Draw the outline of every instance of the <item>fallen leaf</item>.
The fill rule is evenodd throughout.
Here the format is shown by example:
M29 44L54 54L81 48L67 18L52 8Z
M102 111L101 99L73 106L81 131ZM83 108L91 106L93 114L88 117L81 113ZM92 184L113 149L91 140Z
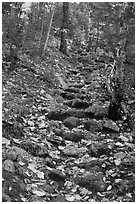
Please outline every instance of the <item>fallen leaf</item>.
M47 193L43 190L36 187L32 189L32 193L37 195L38 196L45 196L46 194Z
M28 125L30 126L34 126L34 122L32 121L28 121Z
M71 195L67 194L69 195L65 195L66 200L70 202L73 202L75 200L75 196Z
M44 121L40 121L42 122L38 125L40 129L47 127L46 126L45 122Z
M110 184L107 188L107 192L108 191L112 189L112 186Z
M80 201L82 197L78 194L76 194L75 197L76 200Z
M119 142L118 142L114 144L117 146L122 147L126 144L123 144Z
M117 159L115 160L114 161L114 162L116 166L120 165L121 161L121 159Z
M118 137L122 140L122 141L127 142L129 139L121 135L121 136Z
M56 154L60 154L59 153L58 151L54 152L50 152L49 155L54 159L60 159L60 157Z
M60 150L62 150L66 147L62 146L58 146L59 151Z
M135 148L135 144L125 142L127 143L124 144L134 150Z
M43 179L44 179L44 173L38 170L37 169L36 175L37 173L38 178Z
M80 188L80 194L85 195L86 195L90 192L85 188Z
M115 183L118 183L123 180L121 179L115 179Z
M30 163L28 167L28 169L32 170L35 174L36 170L37 172L36 168L36 164L32 163Z
M10 140L6 139L8 138L3 137L2 140L2 144L5 144L6 146L10 145Z
M35 130L35 127L29 127L30 130L33 131Z

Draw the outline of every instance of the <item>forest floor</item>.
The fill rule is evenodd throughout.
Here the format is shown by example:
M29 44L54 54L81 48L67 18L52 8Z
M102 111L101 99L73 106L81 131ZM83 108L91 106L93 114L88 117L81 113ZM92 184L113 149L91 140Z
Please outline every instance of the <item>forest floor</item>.
M63 57L58 51L49 50L42 62L36 58L33 62L22 55L22 61L18 63L17 69L9 73L7 65L3 63L3 121L2 125L3 131L2 147L3 171L2 178L3 190L3 201L8 202L110 202L135 202L135 136L134 130L130 130L126 123L122 120L114 121L108 118L108 111L110 103L110 99L105 88L106 74L104 63L96 62L87 56L81 56L81 63L71 60L67 57ZM126 69L126 83L125 85L128 98L128 106L134 119L134 105L135 100L134 95L134 66L128 65Z

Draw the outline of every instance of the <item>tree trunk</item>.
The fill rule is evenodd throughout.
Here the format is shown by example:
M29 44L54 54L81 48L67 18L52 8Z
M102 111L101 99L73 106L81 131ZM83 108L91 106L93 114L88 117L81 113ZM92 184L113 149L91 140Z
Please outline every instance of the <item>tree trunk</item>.
M53 3L52 8L52 13L50 21L49 30L48 28L47 36L44 47L42 55L43 56L46 49L49 38L52 24L54 14L55 10L55 6Z
M63 2L63 15L61 29L61 39L60 50L63 54L67 55L68 54L67 51L67 37L68 23L69 6L69 2Z
M38 54L39 51L41 46L41 42L43 33L44 21L44 16L42 19L41 32L40 36L39 43L37 51Z
M99 35L99 20L98 22L97 33L97 37L95 49L95 54L96 52L98 47Z
M108 65L111 66L111 73L108 75L106 83L107 90L111 97L111 101L109 109L108 117L114 120L122 119L123 118L124 120L128 125L131 130L133 130L134 126L134 123L131 115L127 107L127 100L126 98L124 86L125 82L125 72L124 65L125 53L123 49L123 46L120 46L117 50L117 55L114 65Z

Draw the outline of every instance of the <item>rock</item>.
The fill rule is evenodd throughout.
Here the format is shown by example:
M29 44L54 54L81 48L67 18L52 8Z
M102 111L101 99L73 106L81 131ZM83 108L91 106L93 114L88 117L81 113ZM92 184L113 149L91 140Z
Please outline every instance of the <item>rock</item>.
M108 157L109 153L110 155L111 149L109 149L107 143L102 143L98 148L98 157L102 155L107 155Z
M90 119L92 120L88 120L84 121L84 128L89 131L94 132L103 130L102 129L102 122L100 121L95 120L97 119Z
M74 68L72 69L70 69L68 70L74 74L77 74L78 72L78 70Z
M93 67L88 66L83 69L89 72L93 72ZM91 81L90 82L91 84Z
M100 157L102 155L109 155L111 150L109 149L107 143L101 142L97 143L95 143L90 145L89 150L89 154L94 157Z
M60 128L60 125L58 121L52 120L48 122L51 129L51 126L55 128Z
M64 89L66 92L79 93L80 89L78 88L72 87L68 87L70 88Z
M56 101L50 94L46 93L46 97L47 99L53 107L55 107L57 103Z
M63 153L68 156L75 156L73 157L78 156L81 154L85 153L87 150L88 149L83 147L77 148L79 147L72 145L74 146L67 146L67 147L63 149Z
M28 177L23 177L19 178L17 174L12 172L6 171L8 170L3 170L2 174L3 180L4 178L3 183L3 188L2 188L4 192L10 196L12 200L12 202L19 202L23 201L20 199L26 195L26 185L23 180L23 178L27 178Z
M106 130L114 132L119 132L120 130L120 129L114 121L110 120L104 120L103 129Z
M76 180L76 184L81 185L79 186L87 188L90 191L97 192L101 192L105 191L106 187L106 185L104 181L103 180L103 175L100 171L99 173L89 173L85 176L77 177Z
M86 80L85 83L86 84L88 85L92 83L91 82L90 80Z
M98 157L98 145L96 144L91 144L89 148L89 154L93 157Z
M58 195L57 197L52 199L51 201L54 202L67 202L67 201L63 195Z
M95 158L93 159L89 154L90 157L87 159L83 158L85 159L82 158L82 160L78 165L79 168L84 168L82 169L90 170L90 172L93 171L91 172L95 171L95 168L98 169L96 168L101 169L102 162L97 158Z
M36 195L31 195L28 201L29 202L43 202L44 200L42 199L44 198Z
M13 161L16 161L17 159L18 154L17 153L15 149L11 148L12 149L7 149L6 154L6 158Z
M3 169L9 172L15 173L13 172L15 172L15 168L14 164L12 160L7 159L7 161L6 159L3 163Z
M75 117L80 118L85 118L86 117L85 112L84 110L75 110L74 115Z
M76 127L79 126L80 122L78 118L76 117L75 117L71 116L73 117L69 117L64 120L63 123L65 126L71 129Z
M87 116L89 116L93 117L93 116L98 119L102 119L104 117L108 115L108 107L107 106L102 104L102 102L97 102L93 103L93 105L85 110L85 114L86 112Z
M50 120L61 120L62 118L61 114L61 110L57 110L53 111L50 111L47 116Z
M15 149L16 153L17 151L18 158L17 156L17 161L18 163L21 159L22 162L22 159L24 163L25 162L27 164L25 161L29 161L30 158L32 158L31 154L30 154L22 148L20 147L14 146L11 148ZM24 144L25 146L25 143Z
M74 99L78 96L74 93L70 93L64 92L60 94L63 98L69 100Z
M63 103L63 104L68 106L71 107L72 105L73 100L65 100Z
M74 115L76 111L77 110L68 108L65 112L64 110L64 115L68 116L67 117L71 116L75 116Z
M56 102L59 103L63 103L64 102L64 98L59 95L57 96L56 97Z
M82 132L73 132L75 131L67 132L68 131L64 132L63 137L65 140L73 141L74 142L79 142L82 138L83 140L84 136Z
M84 86L84 83L73 83L68 85L70 86L68 87L72 87L81 88Z
M93 108L91 106L89 107L86 109L85 108L85 113L86 117L94 117L95 112Z
M4 192L3 192L2 193L2 202L12 202L12 198ZM3 190L3 189L2 187L2 192Z
M68 87L68 86L64 80L61 76L57 75L57 79L59 82L59 83L63 89L67 89Z
M48 156L49 156L48 150L47 147L42 146L39 144L34 143L29 141L23 141L20 146L22 146L20 147L24 149L28 152L32 154L30 155L42 157L45 158Z
M89 107L89 103L86 101L85 101L78 99L74 99L73 104L72 102L72 106L73 108L82 109L83 108L84 109L88 107Z
M47 167L55 168L56 167L56 163L54 162L52 158L46 157L48 158L43 159L43 164L49 166Z
M55 191L53 187L53 186L50 185L45 182L46 183L42 185L44 186L42 186L44 191L48 192L49 193L55 193Z
M94 90L96 88L100 88L101 87L99 83L97 81L93 81L90 86L90 90Z
M6 149L4 148L2 148L2 162L7 159L6 153Z
M48 175L50 178L51 179L55 181L64 181L66 179L66 175L60 171L56 169L52 169L54 170L49 171Z
M84 118L85 116L85 111L84 110L72 109L68 109L63 113L67 116L73 116L79 118Z
M51 143L55 146L57 147L58 146L62 143L62 138L54 135L53 135L50 137L46 138L47 141ZM63 132L62 133L63 135ZM43 149L43 148L42 147L42 149Z
M56 136L61 136L61 138L63 134L63 130L58 128L56 128L55 127L54 132Z

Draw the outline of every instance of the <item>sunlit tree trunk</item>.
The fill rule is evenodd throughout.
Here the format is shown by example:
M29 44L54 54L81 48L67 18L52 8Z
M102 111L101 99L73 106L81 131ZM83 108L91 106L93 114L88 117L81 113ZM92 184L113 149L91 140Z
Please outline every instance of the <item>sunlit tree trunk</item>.
M46 49L49 38L52 24L53 19L55 11L55 4L53 4L52 7L52 15L51 16L49 28L47 33L47 37L45 42L43 51L42 56L43 56Z
M99 35L99 22L98 20L97 31L97 36L95 49L95 54L96 52L98 47Z

